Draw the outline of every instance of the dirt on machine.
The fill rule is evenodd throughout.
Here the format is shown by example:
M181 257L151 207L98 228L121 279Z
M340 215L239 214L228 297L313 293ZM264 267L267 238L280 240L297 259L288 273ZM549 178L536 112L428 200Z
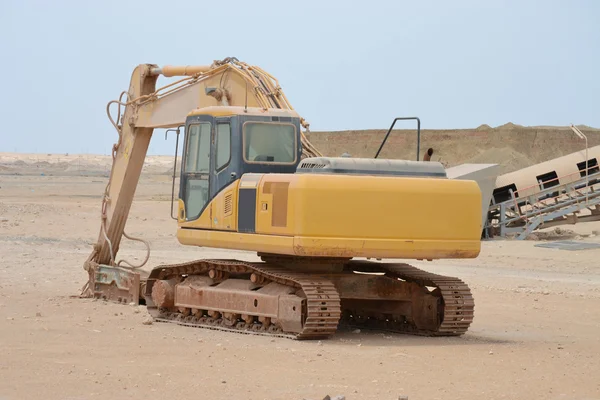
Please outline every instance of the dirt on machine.
M119 136L113 148L113 165L101 208L101 223L98 240L83 266L90 276L82 295L123 303L145 304L153 319L186 326L299 339L327 339L343 325L409 334L436 336L458 336L466 333L474 318L474 300L468 285L458 278L434 274L390 259L417 260L475 258L479 255L482 226L482 194L477 182L469 179L449 179L441 163L421 160L418 147L415 161L375 158L325 157L307 139L308 124L292 107L276 79L265 71L230 57L207 66L165 66L141 64L133 71L129 89L107 105L107 113ZM143 268L149 257L149 243L126 234L125 227L150 140L155 129L165 129L177 135L176 158L181 135L183 151L178 195L173 181L172 215L177 238L181 245L253 251L261 258L260 263L229 259L199 259L180 264L158 265L148 272ZM148 255L139 266L117 258L122 237L146 243ZM158 77L176 77L175 81L156 89Z

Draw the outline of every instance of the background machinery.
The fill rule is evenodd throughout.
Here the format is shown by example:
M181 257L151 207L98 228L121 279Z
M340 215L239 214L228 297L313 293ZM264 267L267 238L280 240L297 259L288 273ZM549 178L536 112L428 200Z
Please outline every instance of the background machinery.
M573 224L600 220L600 169L597 162L600 157L600 146L595 146L520 169L497 177L488 210L485 226L486 237L516 235L516 239L525 239L536 230L567 224Z
M426 272L406 264L363 261L354 258L419 259L476 258L480 250L482 194L475 180L448 179L443 166L438 162L323 157L308 141L301 129L309 126L291 107L275 78L259 68L231 58L207 66L168 67L140 64L132 74L129 90L107 106L108 115L120 136L113 150L113 166L102 204L102 221L98 241L84 266L90 277L83 294L124 303L144 303L155 320L202 327L304 339L322 339L334 333L340 323L414 334L437 335L462 335L473 320L474 302L468 286L459 279ZM184 129L183 154L177 210L177 239L185 245L256 251L262 262L205 259L155 267L149 273L116 257L122 236L135 240L123 231L154 128ZM159 75L181 78L157 90L155 85ZM119 108L117 118L111 118L110 108L114 103Z

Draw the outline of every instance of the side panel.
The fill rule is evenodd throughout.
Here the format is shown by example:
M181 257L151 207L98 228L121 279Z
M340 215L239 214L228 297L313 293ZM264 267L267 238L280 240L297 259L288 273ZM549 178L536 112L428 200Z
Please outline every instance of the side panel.
M268 181L260 185L258 197L259 201L258 207L257 224L256 233L275 234L290 236L294 234L294 228L295 220L293 214L289 211L294 209L295 197L290 196L290 186L291 182L289 179L273 180L268 179Z
M426 240L480 240L481 218L481 191L475 181L445 179L312 174L266 174L260 182L258 196L259 205L265 203L272 212L258 218L257 233L268 234L280 234L307 237ZM282 209L286 209L287 215L281 218ZM287 193L283 193L287 186Z
M395 239L387 240L382 239L297 237L277 235L267 235L196 229L179 229L177 235L180 244L216 248L262 252L277 254L316 257L369 257L401 259L438 259L475 258L480 253L480 240L433 241L423 240L416 241Z
M179 229L178 238L183 244L307 256L324 256L439 259L444 258L474 258L479 254L481 229L481 191L475 181L442 179L310 174L258 174L243 176L239 186L238 233L187 229Z
M262 175L258 174L246 174L240 179L234 181L223 189L213 198L197 220L187 221L181 218L181 211L183 208L183 204L180 199L180 212L179 227L186 229L200 229L231 230L251 233L255 231L256 211L256 197L258 182Z
M185 221L185 206L183 201L179 198L179 206L178 223L180 227L193 227L199 229L210 229L212 226L212 208L213 204L211 203L206 207L198 219L191 221Z
M211 204L212 210L212 229L221 230L229 230L236 231L237 229L238 192L239 180L237 180L220 192L214 199Z
M238 191L240 180L236 180L217 194L211 201L197 220L185 222L183 219L179 218L179 226L183 228L198 229L211 229L220 230L237 231L238 225ZM180 211L183 210L183 204L180 199Z

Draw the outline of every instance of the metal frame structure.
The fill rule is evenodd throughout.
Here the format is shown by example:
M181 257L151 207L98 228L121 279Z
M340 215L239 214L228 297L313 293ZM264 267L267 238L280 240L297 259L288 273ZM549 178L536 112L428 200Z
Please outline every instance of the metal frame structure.
M600 171L589 175L586 170L585 177L578 180L557 186L549 187L529 196L518 197L518 192L510 191L511 199L495 204L493 200L488 212L488 219L483 232L487 238L494 236L506 237L511 234L517 234L517 239L522 240L526 238L535 230L565 224L574 224L579 222L600 220ZM591 214L581 217L577 215L587 208Z
M574 133L581 139L585 141L585 160L586 183L586 187L589 186L589 180L587 179L589 174L589 170L590 166L589 167L588 146L588 140L586 135L578 128L571 124L571 128ZM588 198L586 194L586 203L588 202Z

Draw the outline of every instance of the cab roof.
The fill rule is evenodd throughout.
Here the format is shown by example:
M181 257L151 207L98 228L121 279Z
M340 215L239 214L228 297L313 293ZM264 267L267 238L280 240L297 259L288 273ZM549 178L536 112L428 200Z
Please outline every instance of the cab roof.
M197 108L189 113L187 117L200 115L223 116L243 115L260 116L272 116L287 117L300 118L299 114L294 110L278 109L265 109L257 107L228 106L209 106L207 107Z

